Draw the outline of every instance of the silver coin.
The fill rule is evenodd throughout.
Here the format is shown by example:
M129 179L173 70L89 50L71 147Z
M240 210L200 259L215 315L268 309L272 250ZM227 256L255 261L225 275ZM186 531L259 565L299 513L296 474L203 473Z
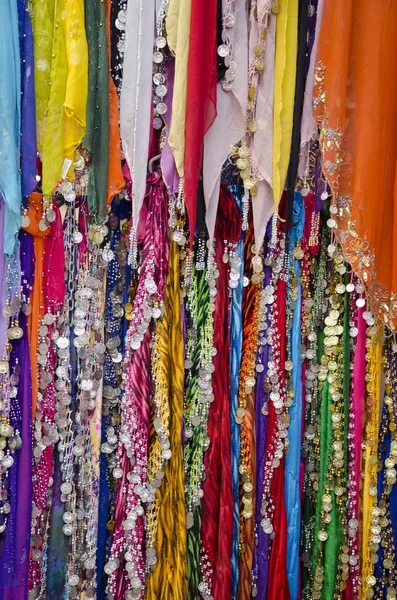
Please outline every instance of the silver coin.
M229 68L225 72L225 77L226 81L230 83L230 82L234 81L235 77L235 74L233 70Z
M127 20L127 14L126 10L120 10L117 15L118 19L121 23L125 24Z
M157 112L159 115L163 115L167 113L168 108L166 104L163 102L161 102L157 104L156 108Z
M156 95L160 97L161 98L165 96L167 92L167 89L165 85L161 84L157 86L155 90Z
M66 349L69 345L69 341L67 337L62 336L57 339L56 344L60 349Z
M56 218L56 214L52 209L47 212L46 217L47 221L50 223L54 222Z
M227 92L231 91L233 86L232 87L232 82L229 82L224 79L223 79L221 83L222 85L222 89L226 92Z
M160 72L158 72L153 75L153 81L156 86L163 84L165 81L165 75Z
M45 325L41 325L39 329L39 334L41 337L45 337L47 335L48 331L48 327Z
M218 46L217 51L218 55L223 58L224 58L229 55L229 49L227 45L225 44L221 44L223 45Z
M235 22L235 18L234 14L230 13L226 15L226 16L224 19L224 26L227 28L231 28L234 26Z
M126 24L121 22L117 17L115 24L117 29L119 29L121 31L125 31L126 27Z
M157 51L153 53L153 61L155 64L159 64L163 61L164 57L162 53L162 52Z
M162 48L166 47L167 43L166 38L163 36L158 36L155 41L155 43L158 48Z

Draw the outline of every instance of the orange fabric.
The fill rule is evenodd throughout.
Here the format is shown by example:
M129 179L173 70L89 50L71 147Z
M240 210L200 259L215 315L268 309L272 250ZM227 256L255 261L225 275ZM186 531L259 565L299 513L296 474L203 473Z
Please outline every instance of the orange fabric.
M111 4L110 0L105 0L106 21L109 67L109 133L110 137L109 144L108 186L107 195L107 205L111 203L113 197L121 191L125 185L121 165L121 150L119 128L119 118L118 99L116 89L110 71L110 14Z
M347 259L366 284L372 308L379 313L384 322L393 326L397 324L397 118L397 80L395 76L395 64L397 56L397 2L390 0L380 3L369 0L325 0L319 46L315 96L317 121L321 130L321 144L324 157L324 170L333 192L333 202L338 208L336 232Z
M40 322L44 315L43 275L44 242L46 236L50 235L50 226L44 231L39 230L39 223L43 214L43 210L42 195L34 191L29 200L29 206L27 214L30 219L30 223L28 227L22 228L33 236L35 257L35 268L33 288L31 298L31 313L28 318L28 333L32 380L32 421L35 417L38 389L38 365L37 361L38 343L38 331Z

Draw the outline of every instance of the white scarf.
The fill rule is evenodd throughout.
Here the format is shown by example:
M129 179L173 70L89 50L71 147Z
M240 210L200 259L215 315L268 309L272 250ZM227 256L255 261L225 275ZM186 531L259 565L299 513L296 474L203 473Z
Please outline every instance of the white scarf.
M210 239L213 239L218 204L222 166L229 155L234 145L240 141L245 132L245 116L248 88L247 74L248 70L248 52L247 25L245 5L245 0L236 0L235 23L229 33L233 47L233 58L236 62L235 81L234 79L232 91L226 92L222 89L222 85L218 82L217 91L217 117L205 136L204 143L203 178L204 193L206 206L206 221Z
M134 227L137 227L140 212L145 194L148 156L152 109L152 61L154 40L155 10L155 0L132 0L128 3L127 12L123 77L120 101L120 129L123 151L129 167L132 179L132 210Z

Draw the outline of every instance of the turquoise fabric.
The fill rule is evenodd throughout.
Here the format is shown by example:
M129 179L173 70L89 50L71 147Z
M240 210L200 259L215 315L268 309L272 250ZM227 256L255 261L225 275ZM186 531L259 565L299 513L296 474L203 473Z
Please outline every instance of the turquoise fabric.
M230 405L231 443L232 455L231 459L232 471L232 479L234 506L234 530L232 554L232 598L235 600L237 595L238 579L239 544L239 473L240 447L240 427L235 420L238 403L239 373L240 369L243 335L242 306L244 267L244 241L242 235L238 243L237 254L241 261L239 282L237 287L233 290L230 307L230 358L231 380L231 400ZM232 185L230 188L234 196L239 207L241 208L241 199L243 191L241 186Z
M5 202L4 249L6 254L12 255L16 247L17 236L21 223L21 185L20 162L21 82L21 75L18 16L17 4L16 0L1 0L0 7L0 119L1 126L0 145L0 190Z
M299 587L299 550L301 511L300 502L300 470L302 415L302 391L301 370L302 366L300 344L301 346L301 303L300 260L294 258L294 266L297 282L297 296L294 307L292 326L288 332L291 346L291 359L293 364L292 375L292 383L294 394L293 403L289 410L290 418L290 425L288 430L289 450L286 456L285 467L285 500L287 519L288 540L287 551L287 571L290 594L290 600L297 600ZM298 240L302 238L304 223L304 208L303 199L300 193L296 191L294 199L293 220L293 228L290 234L290 256Z

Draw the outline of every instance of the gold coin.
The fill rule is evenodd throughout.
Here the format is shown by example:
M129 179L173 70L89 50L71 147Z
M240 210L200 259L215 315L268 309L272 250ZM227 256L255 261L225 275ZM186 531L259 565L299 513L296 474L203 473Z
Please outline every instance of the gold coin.
M256 121L250 121L248 124L248 129L251 133L255 133L258 129L258 125Z
M101 245L104 239L104 238L101 232L100 233L99 231L94 234L94 240L97 245Z
M245 170L248 166L248 160L244 158L239 158L236 163L237 168L241 171Z

